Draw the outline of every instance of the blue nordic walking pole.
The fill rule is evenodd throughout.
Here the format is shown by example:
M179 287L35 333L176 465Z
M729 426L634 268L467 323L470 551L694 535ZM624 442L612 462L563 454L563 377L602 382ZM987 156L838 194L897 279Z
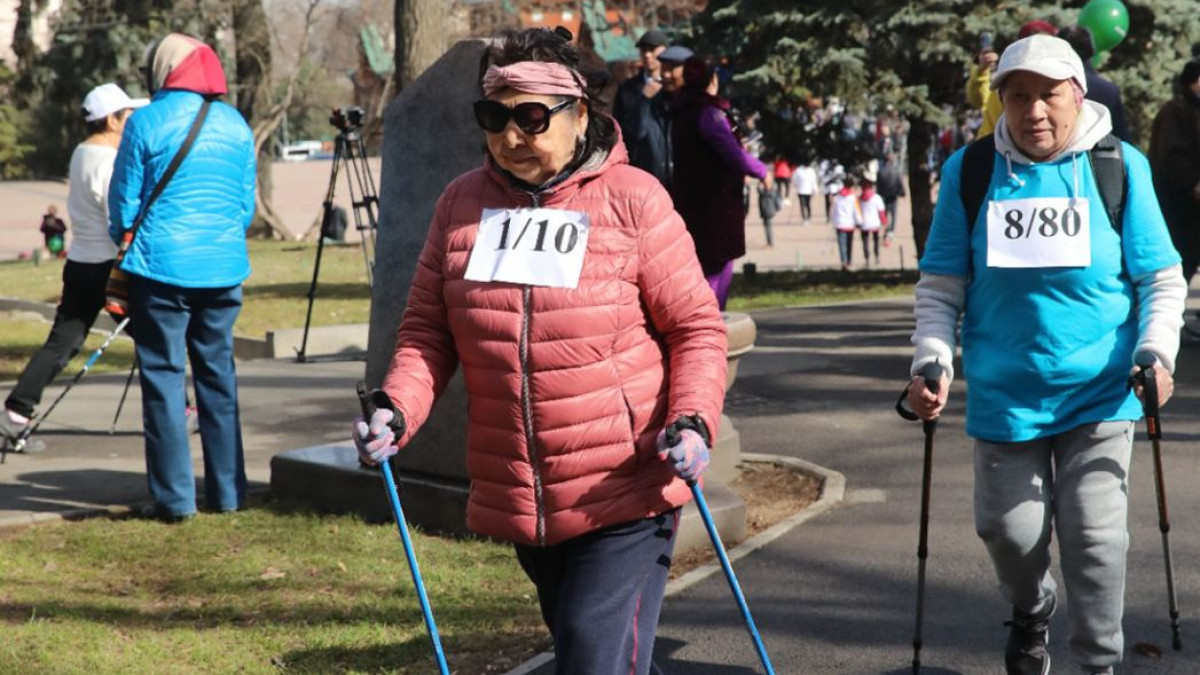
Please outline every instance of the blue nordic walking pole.
M72 388L89 370L96 362L111 343L127 326L130 321L130 317L125 317L107 337L103 342L91 355L73 378L42 415L24 429L16 438L13 443L13 449L18 452L22 451L29 437L33 435L50 414Z
M1160 445L1161 433L1157 384L1153 370L1157 360L1153 355L1147 352L1139 352L1134 359L1139 370L1131 379L1131 383L1140 382L1143 386L1143 406L1147 429L1147 434L1152 443L1159 524L1164 554L1173 650L1182 650L1182 643L1179 622L1179 612L1174 582L1173 563L1169 539L1170 525L1166 498L1164 474Z
M764 645L751 614L745 598L725 550L699 485L696 480L689 480L688 484L691 489L697 508L720 562L728 583L741 612L758 655L768 675L775 674ZM667 441L670 447L676 445L679 441L677 429L669 428Z
M427 629L430 636L439 670L442 675L446 675L450 673L422 578L419 569L398 495L398 490L389 463L385 460L379 464L386 486L392 509L402 541L405 553ZM357 391L364 418L368 424L377 407L368 394L364 383L360 381L357 385Z
M928 538L933 450L933 440L938 421L936 419L923 421L924 443L924 456L918 552L918 576L915 627L913 642L914 653L912 663L913 674L920 673L920 654L923 644L923 626L926 570L926 563L928 555ZM937 395L940 385L940 380L945 371L936 361L925 366L921 373L930 391ZM908 393L907 386L897 402L896 409L903 418L915 421L919 419L917 415L903 406Z

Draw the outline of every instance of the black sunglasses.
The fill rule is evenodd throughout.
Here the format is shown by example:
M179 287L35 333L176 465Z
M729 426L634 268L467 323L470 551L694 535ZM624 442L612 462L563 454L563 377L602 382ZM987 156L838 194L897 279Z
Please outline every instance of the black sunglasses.
M474 114L479 126L489 133L502 133L511 119L523 133L537 135L548 130L553 115L574 103L577 99L568 99L552 107L539 102L525 102L511 108L499 102L488 100L479 100L474 103Z

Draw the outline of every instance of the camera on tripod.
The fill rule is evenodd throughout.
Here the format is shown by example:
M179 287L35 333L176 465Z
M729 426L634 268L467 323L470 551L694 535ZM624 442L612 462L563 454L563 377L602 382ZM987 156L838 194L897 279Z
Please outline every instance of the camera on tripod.
M343 108L339 107L334 109L329 120L334 127L343 132L349 132L362 126L365 114L362 108L357 106L353 106L348 108Z

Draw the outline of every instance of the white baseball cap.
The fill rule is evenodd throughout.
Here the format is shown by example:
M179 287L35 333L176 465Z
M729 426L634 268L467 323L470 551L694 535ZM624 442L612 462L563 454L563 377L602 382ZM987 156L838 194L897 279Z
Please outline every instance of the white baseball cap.
M113 83L106 83L91 90L84 99L83 104L84 117L86 122L91 122L103 119L109 115L124 109L137 109L150 103L149 99L142 98L132 99L117 85Z
M1083 92L1087 93L1087 84L1083 63L1069 43L1062 39L1043 34L1035 34L1012 43L1003 53L991 82L991 89L997 90L1009 74L1016 71L1032 72L1054 80L1074 80Z

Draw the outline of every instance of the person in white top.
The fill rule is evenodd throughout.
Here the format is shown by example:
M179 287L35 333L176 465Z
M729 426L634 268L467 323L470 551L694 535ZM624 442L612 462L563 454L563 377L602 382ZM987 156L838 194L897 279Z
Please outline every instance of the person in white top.
M865 265L869 267L872 248L877 268L880 263L879 251L880 247L880 232L882 227L888 223L886 207L882 198L875 190L874 175L863 178L861 193L859 199L862 215L862 240Z
M811 219L811 198L817 192L818 182L817 174L812 164L806 163L797 167L793 173L792 180L799 202L802 220L802 224L807 225Z
M840 183L841 187L838 193L833 196L829 212L830 219L836 231L842 270L849 270L851 265L854 231L862 226L863 221L862 212L855 189L854 179L847 175Z
M29 423L46 387L78 352L105 302L105 286L117 250L108 235L108 185L126 120L132 111L148 103L148 99L131 99L119 86L109 83L92 89L82 102L88 137L75 148L70 162L67 207L70 219L72 239L63 272L63 287L53 326L45 343L31 358L5 402L5 411L0 414L0 442L11 448L16 438ZM44 443L29 438L22 451L29 453L44 451Z

